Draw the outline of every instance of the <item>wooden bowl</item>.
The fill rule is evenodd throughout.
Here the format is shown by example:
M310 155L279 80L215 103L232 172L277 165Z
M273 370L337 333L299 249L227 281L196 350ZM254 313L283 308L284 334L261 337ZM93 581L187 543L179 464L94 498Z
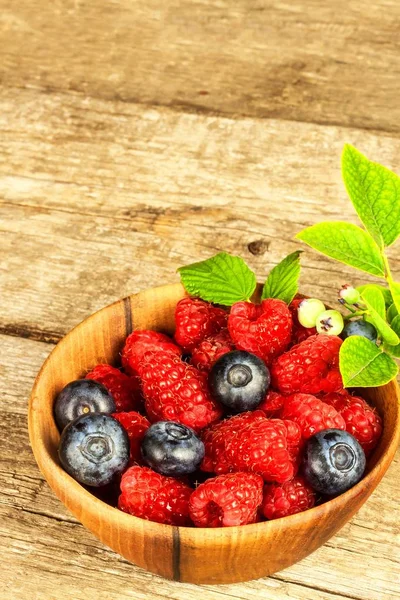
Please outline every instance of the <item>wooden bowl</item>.
M124 513L100 500L74 480L61 468L57 454L59 435L53 416L53 403L57 395L67 383L81 377L98 363L117 363L126 336L134 329L152 329L172 334L174 330L174 311L176 303L186 294L179 283L150 289L119 301L95 313L71 331L56 347L46 361L38 375L31 395L29 407L29 431L32 448L39 467L53 491L72 513L105 544L136 565L167 578L191 583L228 583L244 581L266 576L283 569L302 559L323 544L343 526L363 504L379 483L394 456L400 436L399 390L396 381L380 388L364 390L364 395L376 406L384 421L383 436L369 463L367 473L361 482L342 495L308 511L281 519L239 527L205 529L168 526L140 519Z

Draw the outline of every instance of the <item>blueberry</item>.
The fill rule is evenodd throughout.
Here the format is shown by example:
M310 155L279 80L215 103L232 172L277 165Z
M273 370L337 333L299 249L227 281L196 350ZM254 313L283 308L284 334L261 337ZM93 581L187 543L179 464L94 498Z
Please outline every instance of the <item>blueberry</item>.
M142 456L147 465L157 472L169 476L178 476L193 473L199 466L204 456L205 449L203 443L192 429L184 425L171 421L160 421L150 426L146 432L141 444L141 450Z
M326 429L310 437L306 443L303 468L305 478L314 489L322 494L331 495L340 494L352 487L362 478L366 464L364 451L356 439L348 432L336 429Z
M81 483L90 486L99 487L109 484L115 476L122 473L128 464L130 453L130 445L127 432L117 420L108 415L100 413L88 413L79 417L67 425L62 433L58 450L59 459L64 469L75 479Z
M311 298L309 299L305 299L301 301L298 307L297 313L298 319L300 323L303 327L310 328L315 327L317 319L321 313L325 312L325 305L318 299Z
M360 320L350 321L345 325L343 330L341 336L343 340L351 336L358 335L366 338L375 343L377 339L377 332L374 326L370 323L362 319L358 319Z
M209 376L209 383L211 392L214 398L230 409L235 412L241 412L255 409L265 397L270 384L270 373L264 362L254 354L244 351L239 350L230 352L225 354L215 362L211 370Z
M344 327L344 322L341 313L335 310L326 310L318 316L316 323L316 328L318 333L321 334L333 335L338 336L342 331Z
M98 412L109 414L116 411L114 399L103 385L96 381L88 379L80 379L67 384L59 394L55 401L54 408L54 414L56 422L61 432L67 424L83 414Z
M359 303L361 300L361 296L359 291L349 284L344 284L339 292L339 302L348 304L353 305Z

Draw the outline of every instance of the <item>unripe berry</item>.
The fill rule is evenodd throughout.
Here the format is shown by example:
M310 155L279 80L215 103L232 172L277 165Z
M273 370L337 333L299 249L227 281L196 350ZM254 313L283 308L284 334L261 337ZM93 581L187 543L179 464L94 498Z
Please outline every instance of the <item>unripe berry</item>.
M346 303L351 305L360 302L361 298L359 291L350 285L347 284L342 286L341 290L339 292L339 300L342 300Z
M328 310L319 315L316 324L316 328L318 333L338 336L342 332L344 325L343 317L338 311L334 310Z
M325 312L325 306L320 300L316 299L305 299L299 304L298 311L298 319L301 325L306 328L310 328L315 327L317 319L321 313Z

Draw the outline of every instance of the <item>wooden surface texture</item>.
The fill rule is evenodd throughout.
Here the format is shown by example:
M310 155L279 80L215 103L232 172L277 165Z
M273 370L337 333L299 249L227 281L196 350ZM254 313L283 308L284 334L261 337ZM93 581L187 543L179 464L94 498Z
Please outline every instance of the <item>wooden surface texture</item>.
M102 545L69 514L47 486L34 461L27 435L27 401L36 373L55 343L77 323L107 303L150 286L176 281L176 267L224 249L244 256L261 281L276 262L298 247L292 236L304 226L326 219L356 220L340 179L340 151L345 142L353 143L372 158L400 172L399 46L400 4L395 0L343 2L234 0L126 1L36 0L0 0L0 354L1 413L0 444L0 546L3 563L0 575L1 597L7 600L211 599L332 600L397 600L400 587L399 454L378 489L351 522L317 552L290 568L267 579L224 586L200 586L169 582L133 566ZM303 255L302 291L332 302L340 283L365 279L307 250ZM397 245L390 252L395 275L400 278L400 257Z

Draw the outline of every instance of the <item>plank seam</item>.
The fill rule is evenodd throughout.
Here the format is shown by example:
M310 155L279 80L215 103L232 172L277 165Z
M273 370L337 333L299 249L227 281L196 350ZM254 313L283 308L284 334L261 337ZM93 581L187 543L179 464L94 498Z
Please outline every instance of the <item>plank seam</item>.
M361 127L349 124L345 124L338 121L314 120L304 120L292 118L282 118L276 115L276 109L269 113L262 115L255 116L241 112L234 112L230 113L219 110L213 109L193 103L179 101L174 104L168 104L160 102L149 102L141 101L136 98L123 98L117 95L113 98L109 98L91 94L75 89L52 86L15 86L3 86L8 89L27 90L36 91L43 94L64 94L67 96L73 96L87 98L107 103L114 103L119 102L127 105L144 107L147 109L164 109L176 114L190 114L207 117L214 117L221 118L233 121L245 120L260 121L265 121L269 120L309 124L324 127L337 127L359 131L366 131L378 134L382 133L390 135L392 137L400 137L399 131L395 129L365 125Z

